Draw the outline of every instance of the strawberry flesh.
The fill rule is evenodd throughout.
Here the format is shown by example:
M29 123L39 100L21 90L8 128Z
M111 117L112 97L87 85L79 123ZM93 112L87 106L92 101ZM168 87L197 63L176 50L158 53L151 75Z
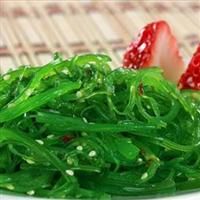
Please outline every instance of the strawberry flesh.
M123 65L125 67L137 69L152 66L160 66L163 70L165 77L175 83L177 83L180 77L184 70L184 64L182 59L179 53L177 43L175 38L172 34L169 25L164 21L157 21L159 22L154 22L147 25L142 29L136 40L131 43L124 54Z
M200 44L199 44L196 51L193 56L189 64L187 69L183 75L181 77L179 81L179 87L182 89L189 89L200 90Z

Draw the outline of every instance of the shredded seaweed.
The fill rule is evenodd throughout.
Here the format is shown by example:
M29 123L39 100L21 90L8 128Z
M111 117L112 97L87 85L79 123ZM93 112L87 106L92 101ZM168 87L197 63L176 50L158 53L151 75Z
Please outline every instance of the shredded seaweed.
M119 68L112 70L109 64L111 60L108 56L99 54L91 54L76 56L64 61L59 54L55 54L54 60L43 67L23 66L16 70L0 75L0 190L14 193L32 195L40 197L57 198L78 198L109 199L113 196L133 196L170 195L182 192L200 189L200 92L191 90L181 91L173 84L165 79L159 67L152 67L138 70Z

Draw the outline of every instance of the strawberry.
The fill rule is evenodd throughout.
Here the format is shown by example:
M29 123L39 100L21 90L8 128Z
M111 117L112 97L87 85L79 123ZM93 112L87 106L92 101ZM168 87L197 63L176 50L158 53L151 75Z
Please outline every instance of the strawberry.
M179 81L179 87L182 89L189 89L200 90L200 42L199 44L196 51L193 56L186 70L181 77Z
M172 34L169 25L164 21L159 21L148 24L144 27L139 34L136 40L131 43L125 52L123 62L123 66L136 69L145 67L154 66L159 66L163 68L164 74L165 77L174 82L177 83L180 77L184 70L184 64L178 50L177 43L175 38Z

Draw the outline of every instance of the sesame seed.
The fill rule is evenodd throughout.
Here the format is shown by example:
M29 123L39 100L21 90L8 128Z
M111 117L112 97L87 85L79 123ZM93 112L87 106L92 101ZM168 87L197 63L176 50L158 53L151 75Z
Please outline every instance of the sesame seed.
M11 184L7 184L6 187L8 190L14 190L16 188Z
M82 132L81 134L82 136L86 136L89 135L85 132Z
M147 104L147 109L151 109L152 108L148 105Z
M45 143L41 140L34 140L41 145L43 145Z
M32 90L30 89L29 89L25 92L27 96L30 96L32 94Z
M69 176L73 176L74 175L74 171L72 170L66 170L66 172Z
M69 70L68 69L64 69L62 72L67 75L68 73L69 75Z
M160 162L160 160L157 156L155 159L156 160L159 162Z
M94 61L90 61L89 64L96 64L96 62Z
M77 99L78 98L81 98L83 95L81 91L78 91L76 94Z
M88 157L92 157L96 156L96 151L92 150L93 151L90 151L88 155L90 156Z
M101 61L103 59L99 56L97 56L97 59Z
M10 75L6 75L4 76L3 77L4 80L9 80L10 79Z
M75 148L79 151L82 151L83 149L84 148L80 145Z
M146 172L141 176L141 180L143 180L147 178L148 177L148 173Z
M70 165L74 164L73 163L73 159L69 157L67 159L67 163Z
M144 160L142 158L138 158L137 161L139 163L140 163Z
M189 177L188 180L189 181L195 180L195 178L191 177Z
M55 136L52 134L50 135L49 136L48 134L47 139L51 139Z
M29 164L34 164L36 162L32 161L34 160L26 159L26 162Z
M176 174L178 175L176 176L181 176L183 174L180 172Z
M102 82L102 81L99 77L97 80L97 83L101 84Z
M31 190L26 193L31 196L35 194L35 191L33 190Z
M87 123L88 122L86 118L84 117L82 118L85 123Z
M10 105L9 103L7 107L10 108L14 106L16 104L14 103L10 103Z

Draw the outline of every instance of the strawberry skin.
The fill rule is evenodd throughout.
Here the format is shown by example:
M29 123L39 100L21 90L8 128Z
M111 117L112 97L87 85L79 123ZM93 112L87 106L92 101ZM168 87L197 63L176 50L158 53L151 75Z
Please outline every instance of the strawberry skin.
M172 34L169 25L164 21L158 21L149 24L144 27L139 34L136 40L131 43L124 54L123 65L125 67L137 69L152 66L160 66L163 70L165 77L175 83L177 83L180 77L184 70L184 64L182 59L179 53L177 43L175 38Z
M189 89L200 90L200 42L199 44L195 53L194 53L192 58L186 70L181 77L179 81L179 87L182 89Z

